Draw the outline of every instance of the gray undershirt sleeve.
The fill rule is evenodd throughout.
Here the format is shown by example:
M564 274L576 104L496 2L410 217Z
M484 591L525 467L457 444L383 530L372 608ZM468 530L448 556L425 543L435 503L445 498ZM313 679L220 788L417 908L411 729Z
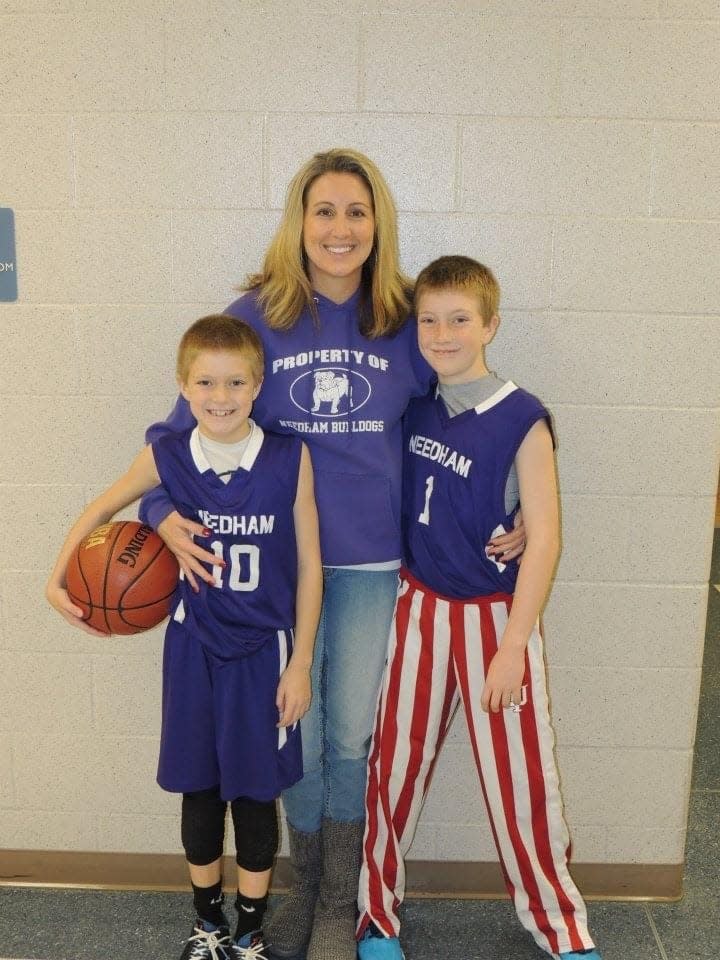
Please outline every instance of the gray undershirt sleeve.
M500 378L495 373L490 373L485 376L471 382L462 384L439 384L438 389L450 416L455 416L477 406L495 394L507 381ZM504 497L506 513L510 514L515 508L519 501L519 487L516 468L514 462L511 467L507 478Z

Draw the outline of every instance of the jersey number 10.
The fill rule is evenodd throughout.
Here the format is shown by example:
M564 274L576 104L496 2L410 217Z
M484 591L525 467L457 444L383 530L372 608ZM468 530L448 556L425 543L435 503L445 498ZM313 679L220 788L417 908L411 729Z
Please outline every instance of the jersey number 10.
M229 566L228 585L232 590L242 592L255 590L259 583L259 564L260 548L254 545L240 544L233 544L229 551ZM212 569L216 587L220 588L223 586L222 579L223 570L228 569L216 564ZM217 559L223 559L223 542L215 540L211 544L211 548Z

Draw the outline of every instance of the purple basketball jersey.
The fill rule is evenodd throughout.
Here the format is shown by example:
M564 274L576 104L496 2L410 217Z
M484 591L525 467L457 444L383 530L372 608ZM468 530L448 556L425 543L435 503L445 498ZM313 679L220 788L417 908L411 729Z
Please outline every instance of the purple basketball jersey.
M265 433L256 424L239 467L226 485L212 470L202 450L196 429L179 434L169 434L152 444L159 475L179 514L203 524L210 530L210 537L195 540L226 563L214 567L215 586L199 580L200 592L196 594L185 579L181 578L173 605L172 619L183 624L213 655L229 658L250 654L278 632L294 627L297 577L297 556L293 510L299 474L301 443L298 439Z
M467 598L500 592L513 593L517 576L517 562L499 563L485 554L485 546L491 537L512 527L512 515L505 512L504 494L507 475L519 447L531 426L540 419L549 419L549 413L535 397L508 381L495 394L476 407L450 418L434 387L426 397L411 401L406 417L403 460L403 528L406 565L412 574L436 592L454 598Z

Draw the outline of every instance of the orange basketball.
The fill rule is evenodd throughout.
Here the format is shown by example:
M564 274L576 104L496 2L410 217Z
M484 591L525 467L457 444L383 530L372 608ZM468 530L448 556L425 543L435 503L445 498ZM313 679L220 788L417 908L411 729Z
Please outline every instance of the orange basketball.
M105 524L95 529L80 542L70 558L66 573L67 590L71 600L83 610L83 619L91 626L107 634L133 634L149 629L162 621L169 614L170 602L177 583L179 568L175 557L162 540L151 528L136 521L118 521Z

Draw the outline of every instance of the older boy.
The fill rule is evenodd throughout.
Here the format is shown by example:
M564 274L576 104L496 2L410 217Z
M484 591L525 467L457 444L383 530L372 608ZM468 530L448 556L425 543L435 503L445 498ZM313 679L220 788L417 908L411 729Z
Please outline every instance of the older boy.
M559 519L549 413L535 397L488 372L484 353L498 326L499 286L489 269L467 257L443 257L427 266L417 278L415 297L420 351L438 375L438 387L409 406L404 445L403 515L405 558L368 770L367 819L359 897L359 960L401 960L398 911L405 885L403 858L411 842L438 751L460 699L465 710L476 764L507 886L521 922L542 949L563 960L600 960L587 929L585 905L567 870L568 833L563 818L548 707L541 638L536 625L559 551ZM509 528L521 502L528 541L521 565L499 562L484 549L489 539Z

